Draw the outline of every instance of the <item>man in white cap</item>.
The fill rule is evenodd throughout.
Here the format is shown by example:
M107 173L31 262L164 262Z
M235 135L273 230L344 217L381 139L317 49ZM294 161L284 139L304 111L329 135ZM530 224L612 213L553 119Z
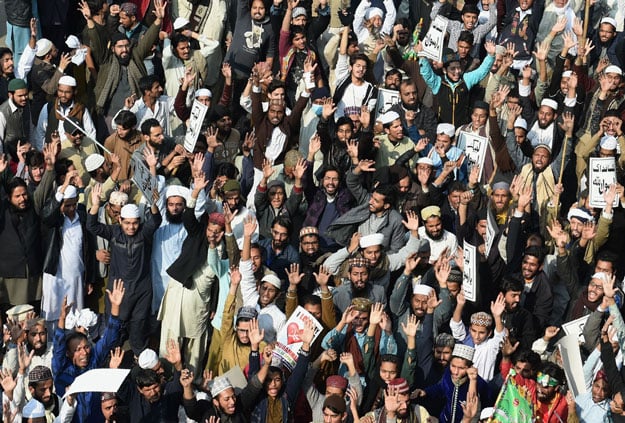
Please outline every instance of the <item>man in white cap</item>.
M596 80L591 80L592 86L592 90L587 92L586 96L584 114L580 117L579 124L579 133L587 132L591 134L596 134L600 129L601 120L609 110L618 110L622 102L622 96L618 90L623 74L622 69L618 66L611 64L606 67L601 74L601 77Z
M530 126L527 137L533 147L539 144L544 144L550 148L555 156L560 150L562 143L563 134L556 122L558 115L558 104L554 99L546 98L541 101L536 120Z
M78 207L78 193L76 187L69 183L77 176L77 171L70 171L66 176L63 185L58 188L56 194L46 206L42 213L42 220L49 229L46 255L44 263L43 286L41 314L51 332L59 317L61 304L64 296L68 298L68 304L74 304L77 310L83 309L84 287L87 283L93 283L95 262L93 242L85 227L86 221L86 211L82 205Z
M466 160L459 161L465 156L463 150L452 144L455 138L456 129L451 123L439 123L436 129L436 139L433 145L428 144L424 152L432 161L435 174L437 178L443 171L444 164L447 162L456 162L456 167L454 171L457 180L465 181L467 175Z
M404 135L404 131L400 117L398 113L394 111L388 111L377 119L383 124L384 135L378 136L380 145L376 154L375 163L376 167L389 166L394 164L401 155L415 147L415 142L408 137Z
M603 118L600 123L600 128L598 132L593 134L585 133L579 138L575 150L577 159L576 168L576 173L580 181L586 171L590 157L617 157L617 148L620 148L620 155L617 159L621 166L625 165L625 137L621 128L623 123L620 114L617 110L607 110Z
M590 51L588 55L588 63L589 69L596 67L600 59L604 58L608 58L610 62L622 68L622 63L618 53L619 43L622 39L622 37L617 31L617 20L610 16L606 16L600 19L599 26L592 41L595 48Z
M153 74L144 76L139 80L139 88L141 92L141 98L135 101L134 95L126 99L123 110L128 110L135 114L137 118L139 128L145 120L152 118L158 120L163 130L164 135L169 136L173 135L175 129L173 119L175 118L174 111L174 98L163 94L163 89L157 75Z
M90 192L95 184L102 184L102 190L101 201L105 202L109 195L116 188L116 183L119 179L119 175L121 171L121 167L119 157L113 153L110 155L113 166L112 171L110 165L101 154L95 153L89 155L84 161L84 168L90 177L88 186L85 189L85 196L87 199L87 208L91 208L91 203Z
M63 124L65 117L70 116L75 117L90 138L96 139L96 129L90 114L84 104L76 101L76 90L77 82L72 76L64 75L59 79L56 91L56 97L41 108L36 125L37 125L33 139L35 147L40 151L45 143L51 142L51 134L55 131L59 133L62 142L66 140L65 132L63 128Z
M110 250L109 291L112 286L112 282L118 279L122 279L126 287L126 297L120 309L120 319L126 321L130 344L136 356L146 347L148 337L147 322L149 321L152 296L150 265L151 247L152 238L162 219L157 204L158 192L154 193L150 210L146 218L145 223L141 224L139 208L133 204L127 204L121 208L119 219L119 225L104 225L97 220L100 206L101 186L96 184L91 191L92 204L87 217L87 229L94 235L108 239Z

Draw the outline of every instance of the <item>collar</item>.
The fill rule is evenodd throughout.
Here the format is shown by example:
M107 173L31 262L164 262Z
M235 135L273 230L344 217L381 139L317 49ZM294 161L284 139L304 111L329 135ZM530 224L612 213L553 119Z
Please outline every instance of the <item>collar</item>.
M14 112L20 108L11 100L13 99L9 99L9 106L11 110L11 112Z

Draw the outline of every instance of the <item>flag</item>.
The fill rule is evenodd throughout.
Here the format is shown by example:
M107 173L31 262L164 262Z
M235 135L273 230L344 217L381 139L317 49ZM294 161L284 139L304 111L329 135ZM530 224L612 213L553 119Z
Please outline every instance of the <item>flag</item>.
M530 391L524 386L518 384L514 377L516 374L512 368L500 392L494 408L496 408L489 422L496 423L525 423L533 421L533 405Z

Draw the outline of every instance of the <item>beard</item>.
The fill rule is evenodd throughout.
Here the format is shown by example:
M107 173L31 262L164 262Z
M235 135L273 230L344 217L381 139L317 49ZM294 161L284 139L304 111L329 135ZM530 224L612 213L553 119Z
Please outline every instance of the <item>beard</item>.
M131 57L129 53L127 56L123 57L117 56L118 61L120 65L124 66L128 66L131 59Z
M437 236L434 236L433 234L426 230L426 233L428 237L435 241L437 241L443 238L444 232L442 229Z
M182 222L182 213L178 214L175 215L169 212L169 210L166 210L166 212L165 216L167 221L172 224L181 224Z

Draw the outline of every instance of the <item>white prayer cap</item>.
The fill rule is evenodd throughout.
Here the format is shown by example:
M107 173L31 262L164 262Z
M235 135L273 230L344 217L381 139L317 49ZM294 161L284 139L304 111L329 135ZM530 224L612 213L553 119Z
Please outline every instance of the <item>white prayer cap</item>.
M42 38L36 42L36 48L35 46L36 56L38 57L42 57L46 55L52 48L53 47L53 43L49 40L45 38Z
M205 88L201 88L197 90L196 89L194 96L196 98L203 96L207 96L212 98L212 93L209 89Z
M616 29L617 27L617 22L614 18L610 17L605 17L601 19L600 24L602 24L607 23L611 25Z
M173 26L174 30L178 30L189 24L191 22L187 19L182 17L177 17L179 18L176 18L173 24Z
M65 43L69 48L73 49L77 49L81 47L81 44L79 39L74 35L69 35L65 42Z
M567 78L571 76L572 75L572 71L568 70L562 73L562 78Z
M376 16L378 16L383 19L383 10L377 7L370 7L366 10L365 15L365 20L368 20Z
M429 296L433 289L433 288L429 286L424 284L418 283L413 286L413 295L420 295Z
M34 310L33 306L28 304L20 304L22 305L17 305L13 307L6 311L6 316L14 320L22 321L26 319L26 314Z
M33 398L25 405L22 411L22 418L45 418L45 408L43 404L37 400Z
M217 376L212 382L210 389L211 397L216 398L218 394L230 388L233 388L232 384L226 376Z
M167 187L165 197L168 198L174 196L182 197L186 202L188 198L190 193L190 192L189 188L179 185L171 185Z
M527 123L525 119L520 117L519 117L515 120L514 124L514 128L521 128L527 131Z
M262 277L261 282L266 282L272 285L278 289L281 289L281 281L276 275L272 273L267 274Z
M105 160L105 159L102 155L96 153L89 155L85 160L85 168L88 172L92 172L99 168L104 164Z
M76 79L71 76L65 75L59 79L58 85L63 85L72 87L76 87L77 85Z
M399 114L397 112L393 111L389 111L378 117L377 121L381 122L383 125L387 125L400 118Z
M597 279L602 281L603 282L609 282L609 276L604 272L597 272L592 275L591 279Z
M65 190L63 194L63 199L70 199L77 198L78 194L76 187L72 185L68 185ZM57 193L60 193L60 189L63 187L58 187L57 189Z
M594 220L592 216L588 213L582 209L578 208L571 208L568 213L566 219L570 221L573 217L579 220L583 223Z
M452 355L453 357L457 357L465 359L469 361L474 362L473 361L475 350L474 348L460 343L456 343L453 350Z
M616 150L617 146L617 140L614 136L606 135L601 138L600 144L600 148L607 150Z
M120 214L121 218L140 218L140 212L138 206L134 204L127 204L122 207L121 212Z
M439 134L443 134L448 135L452 139L455 135L455 126L449 123L441 123L437 125L436 133Z
M151 349L147 348L138 356L138 362L139 366L143 369L153 369L159 362L158 355Z
M359 243L361 248L366 248L371 246L382 245L384 240L384 234L378 233L374 233L376 234L372 234L361 237Z
M431 158L427 157L422 157L417 160L416 164L425 164L431 166L433 166L433 162Z
M621 76L623 75L621 68L615 65L609 65L604 71L605 74L611 73L615 73Z
M114 205L123 206L127 204L128 202L128 195L125 193L121 191L112 191L109 197L109 204Z
M555 111L559 110L558 109L558 104L555 100L547 98L541 101L541 106L546 106L551 108Z
M496 55L505 55L506 53L506 48L502 45L497 45L496 48Z

